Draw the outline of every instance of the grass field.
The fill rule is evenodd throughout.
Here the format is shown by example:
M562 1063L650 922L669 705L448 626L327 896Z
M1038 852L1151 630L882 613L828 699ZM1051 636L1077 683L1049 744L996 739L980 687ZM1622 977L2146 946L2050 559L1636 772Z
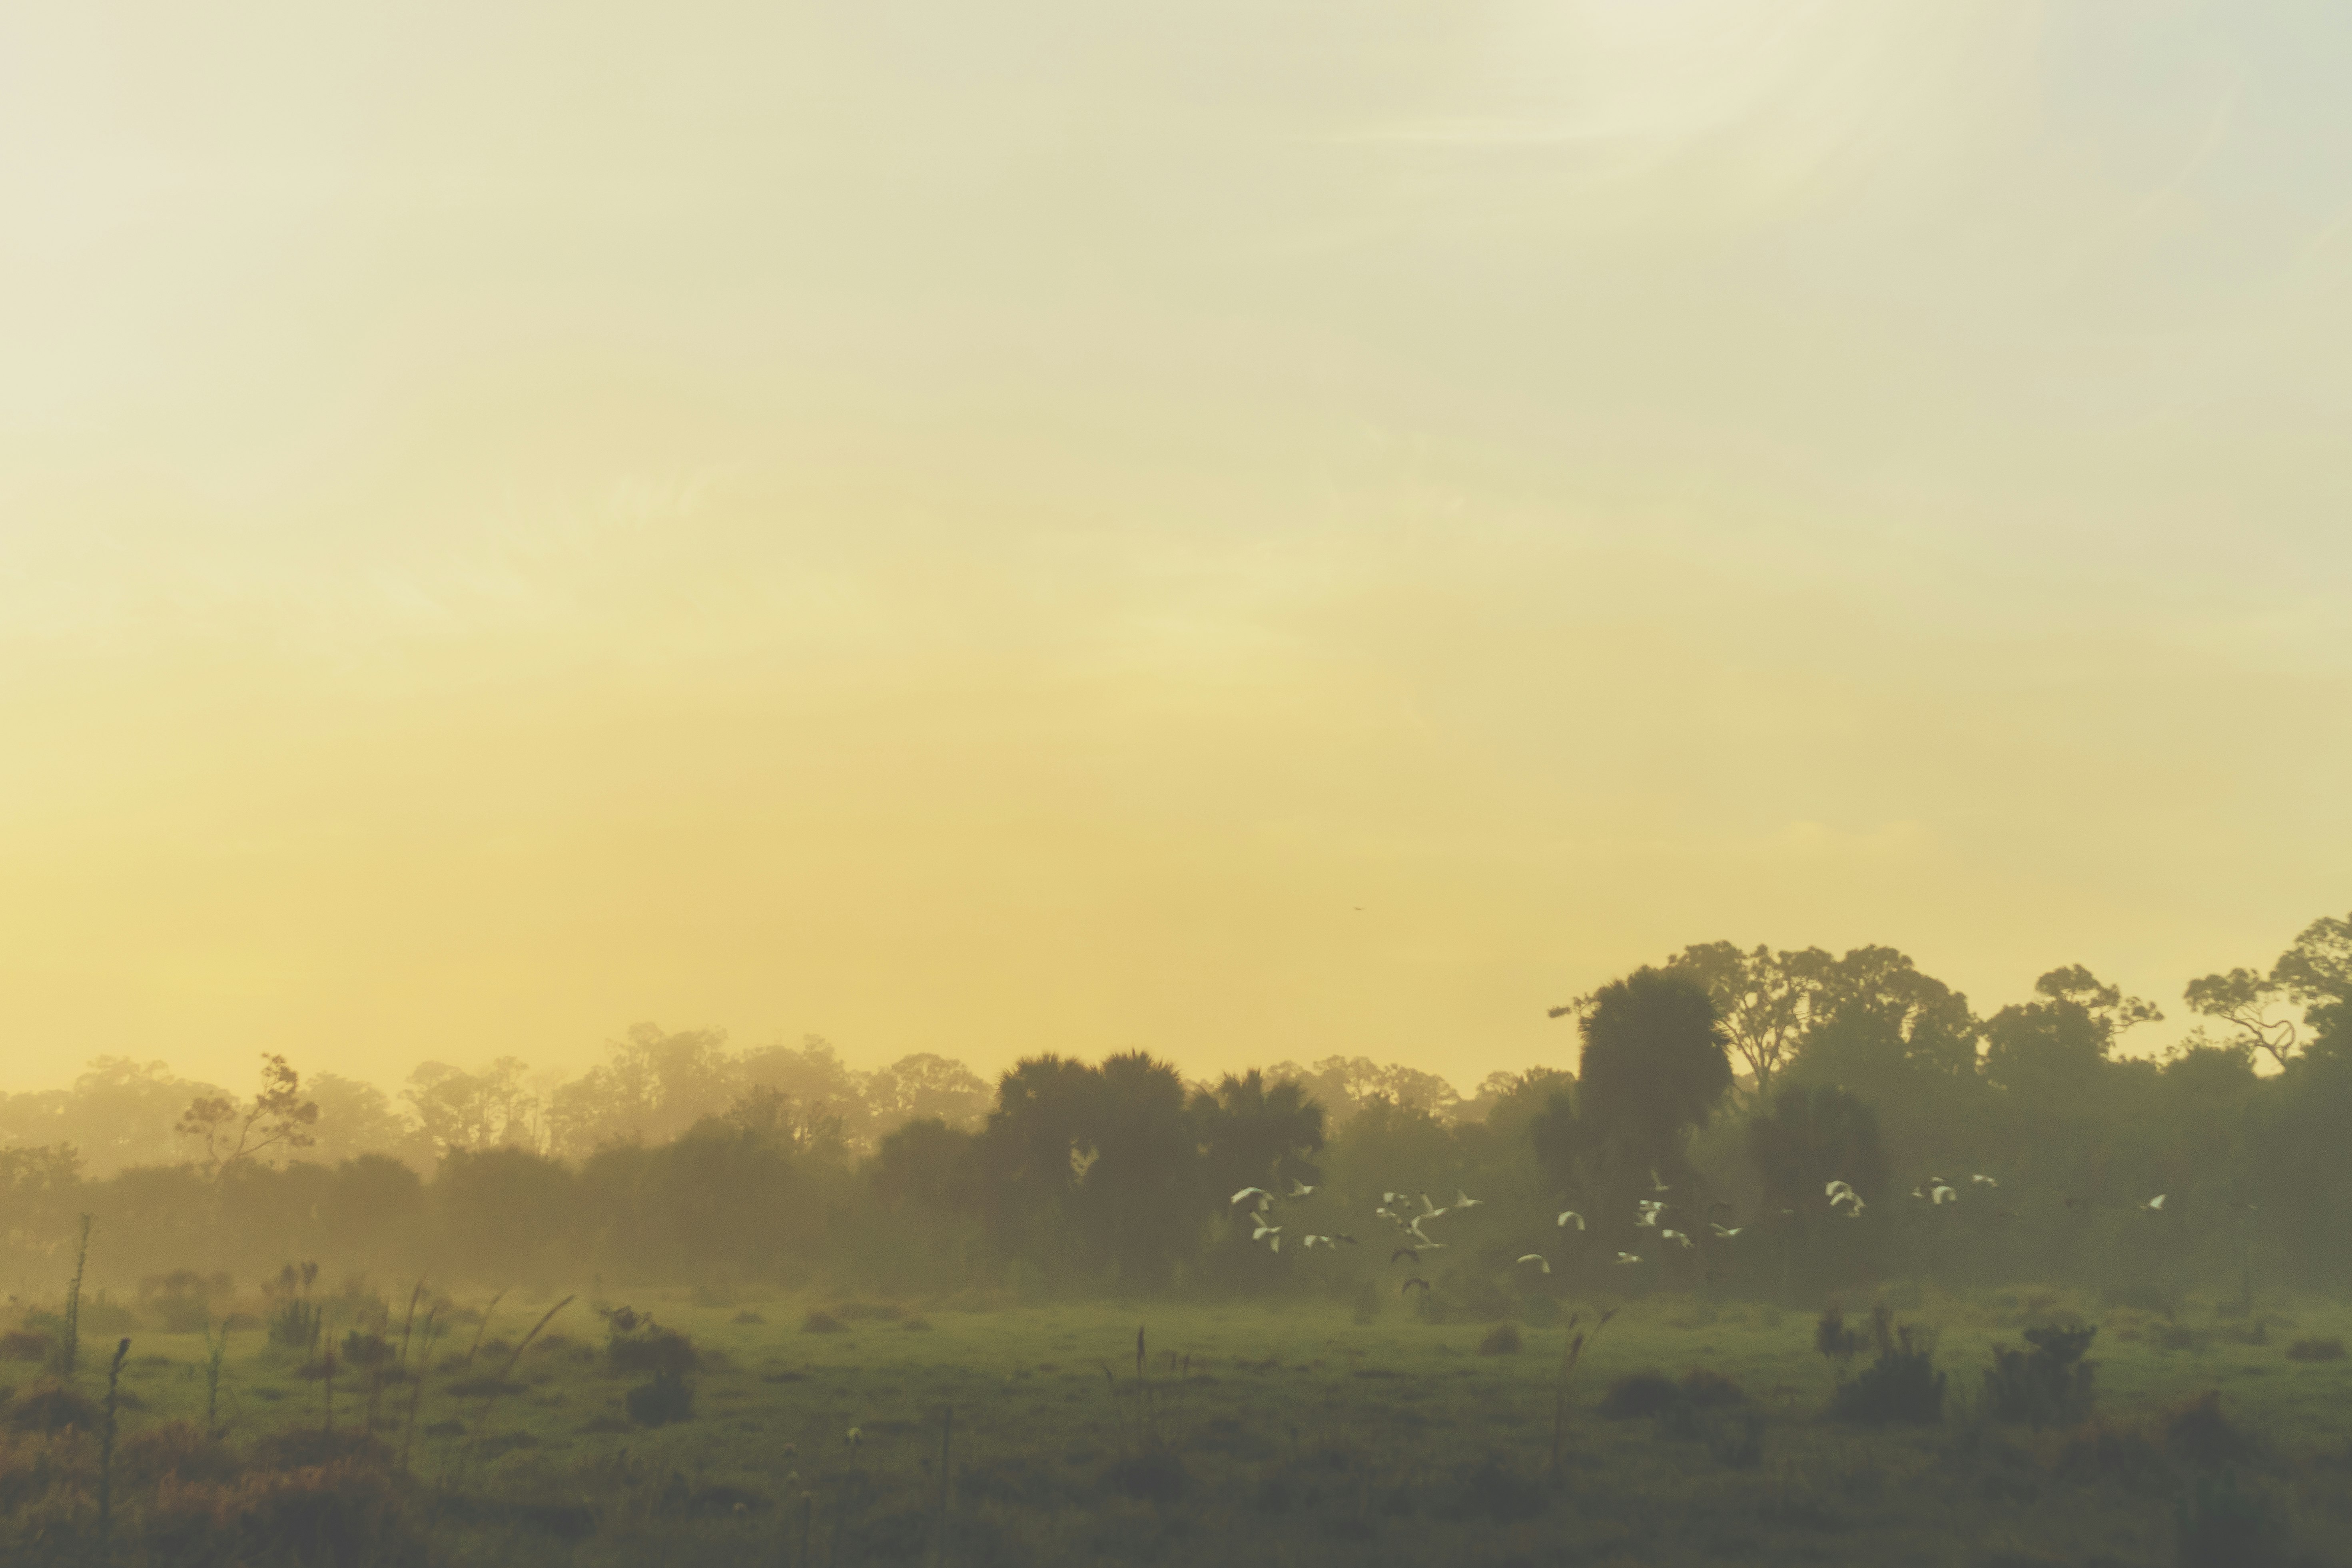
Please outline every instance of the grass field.
M575 1300L518 1357L505 1388L481 1388L548 1305L512 1299L438 1342L425 1379L369 1391L347 1371L333 1388L334 1445L324 1442L328 1384L252 1331L231 1339L216 1412L233 1449L289 1465L328 1458L366 1429L415 1476L398 1506L435 1561L578 1563L2173 1563L2184 1498L2244 1538L2216 1562L2262 1562L2264 1519L2287 1529L2292 1561L2342 1562L2352 1530L2352 1362L2289 1360L2292 1341L2352 1333L2352 1310L2301 1301L2233 1321L2186 1308L2173 1320L2029 1289L1916 1300L1900 1317L1940 1330L1937 1363L1951 1376L1944 1419L1931 1426L1856 1426L1824 1415L1837 1370L1815 1352L1810 1314L1666 1295L1629 1301L1589 1342L1569 1383L1559 1477L1550 1474L1567 1317L1589 1330L1601 1303L1567 1303L1558 1324L1517 1327L1519 1350L1482 1354L1491 1324L1424 1323L1397 1306L1365 1322L1343 1305L1005 1305L625 1294L698 1347L691 1416L649 1428L631 1419L627 1394L647 1378L612 1371L593 1303ZM1992 1345L2070 1311L2100 1325L2095 1421L2063 1431L1991 1424L1975 1407ZM158 1485L140 1434L204 1418L205 1344L200 1336L137 1332L123 1374L119 1555L140 1562L138 1518ZM1602 1413L1612 1385L1646 1370L1719 1373L1739 1387L1622 1419ZM20 1435L0 1503L26 1509L33 1437ZM2170 1412L2213 1389L2228 1428L2183 1425ZM87 1354L78 1386L94 1395L105 1376ZM89 1460L47 1452L58 1475Z

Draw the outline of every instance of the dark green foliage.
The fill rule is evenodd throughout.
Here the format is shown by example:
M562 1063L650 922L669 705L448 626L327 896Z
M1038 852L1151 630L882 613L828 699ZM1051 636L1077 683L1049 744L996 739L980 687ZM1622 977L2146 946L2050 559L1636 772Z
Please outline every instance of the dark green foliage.
M1686 1373L1681 1385L1681 1394L1684 1400L1695 1408L1706 1409L1742 1405L1747 1402L1747 1394L1736 1380L1708 1369L1699 1368Z
M1601 1399L1599 1409L1602 1415L1614 1421L1661 1415L1680 1403L1681 1393L1664 1373L1646 1369L1622 1376L1612 1383Z
M1764 1202L1771 1208L1819 1209L1827 1183L1843 1180L1868 1201L1876 1201L1885 1189L1887 1168L1874 1111L1854 1095L1836 1087L1788 1082L1776 1090L1768 1110L1748 1122L1749 1156L1764 1185Z
M32 1363L48 1362L58 1354L58 1341L47 1332L27 1329L9 1331L0 1335L0 1360Z
M692 1384L677 1372L658 1369L648 1383L628 1389L625 1403L630 1418L640 1426L651 1427L691 1419L694 1413L694 1391Z
M1761 1414L1752 1410L1741 1409L1720 1413L1700 1423L1700 1430L1712 1458L1727 1468L1739 1469L1754 1468L1761 1463L1766 1423Z
M657 1324L651 1314L639 1312L624 1304L603 1311L607 1327L606 1362L614 1373L639 1373L679 1376L698 1367L701 1360L690 1339L684 1332Z
M1873 1363L1850 1379L1841 1381L1831 1401L1831 1414L1838 1419L1867 1425L1907 1424L1925 1425L1940 1421L1948 1375L1933 1368L1935 1336L1933 1331L1897 1323L1883 1304L1874 1310L1870 1334L1877 1353Z
M2286 1523L2276 1503L2264 1493L2243 1485L2233 1472L2198 1476L2177 1507L2177 1545L2179 1568L2269 1568L2285 1561Z
M271 1304L267 1317L268 1342L275 1347L306 1352L317 1345L323 1323L323 1311L310 1295L320 1268L316 1262L306 1262L299 1266L285 1264L277 1280L264 1287Z
M2210 1391L2173 1408L2161 1418L2166 1448L2194 1465L2210 1468L2246 1460L2253 1456L2255 1444L2227 1419L2221 1408L2221 1393Z
M1476 1348L1476 1353L1488 1356L1518 1353L1522 1347L1521 1337L1516 1326L1507 1322L1493 1328L1480 1342Z
M802 1332L826 1334L848 1332L848 1326L832 1313L819 1310L811 1311L804 1316L801 1328Z
M2087 1419L2094 1406L2095 1363L2083 1360L2098 1331L2095 1326L2072 1329L2046 1326L2026 1330L2024 1337L2033 1348L2029 1353L2002 1344L1993 1350L1994 1365L1985 1373L1986 1410L1997 1420L2036 1426L2069 1425Z
M1685 976L1647 967L1601 987L1578 1022L1582 1038L1580 1119L1583 1125L1603 1130L1616 1150L1620 1168L1672 1163L1685 1131L1704 1125L1733 1081L1724 1035L1706 989Z
M2299 1362L2341 1361L2346 1358L2346 1348L2340 1337L2310 1337L2296 1341L2286 1351L2287 1359Z
M1814 1343L1817 1353L1843 1366L1860 1351L1863 1336L1845 1325L1841 1309L1835 1303L1825 1308L1817 1321Z
M83 1432L95 1431L102 1415L97 1404L70 1384L58 1381L45 1381L17 1393L0 1411L0 1420L16 1432L55 1433L70 1428Z

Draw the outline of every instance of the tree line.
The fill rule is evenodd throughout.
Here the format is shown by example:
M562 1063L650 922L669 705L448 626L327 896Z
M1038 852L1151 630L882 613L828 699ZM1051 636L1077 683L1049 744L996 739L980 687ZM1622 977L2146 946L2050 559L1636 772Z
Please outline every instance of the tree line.
M599 1067L570 1081L533 1080L520 1063L419 1068L398 1103L268 1058L255 1092L236 1095L121 1062L100 1062L74 1092L0 1102L0 1267L31 1286L89 1212L104 1239L93 1266L113 1275L264 1278L289 1260L481 1281L839 1282L922 1291L1320 1290L1379 1309L1397 1281L1382 1194L1428 1193L1446 1215L1420 1310L1489 1311L1511 1293L1679 1289L1798 1296L1867 1278L2089 1280L2147 1295L2347 1284L2352 1167L2352 921L2316 921L2268 968L2202 976L2183 992L2199 1028L2158 1057L2123 1056L2117 1045L2161 1014L2076 964L2042 974L2030 1000L1984 1015L1897 951L1688 947L1559 1007L1565 1067L1493 1076L1468 1100L1433 1076L1353 1058L1276 1065L1201 1083L1145 1052L1021 1059L990 1089L959 1063L921 1056L860 1076L820 1041L733 1051L718 1033L635 1029ZM1354 1237L1321 1253L1272 1247L1241 1188L1277 1193L1284 1232ZM1636 1200L1665 1193L1670 1224L1642 1224ZM1532 1248L1556 1265L1536 1279L1512 1261ZM1824 1200L1833 1180L1859 1194L1851 1211Z

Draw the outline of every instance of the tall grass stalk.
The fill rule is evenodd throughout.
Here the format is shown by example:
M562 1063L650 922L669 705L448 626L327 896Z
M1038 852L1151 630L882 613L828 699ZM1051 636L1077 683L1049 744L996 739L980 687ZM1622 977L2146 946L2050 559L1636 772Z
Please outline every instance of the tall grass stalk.
M75 1375L78 1363L79 1322L80 1300L94 1216L85 1212L79 1217L79 1232L75 1269L71 1279L65 1306L63 1330L57 1355L57 1365L61 1375L69 1379Z
M106 1553L110 1530L111 1504L111 1470L115 1446L119 1381L131 1342L126 1336L120 1342L110 1365L106 1394L104 1399L98 1500L100 1547L101 1560Z
M431 1348L436 1337L438 1308L436 1304L428 1308L412 1388L412 1397L404 1426L401 1453L401 1464L404 1471L408 1470L416 1421L431 1365Z
M503 1289L493 1296L483 1310L474 1341L465 1356L463 1365L469 1370L483 1342L491 1316L508 1290Z
M208 1436L219 1436L221 1429L218 1418L218 1402L228 1338L228 1329L225 1321L216 1328L208 1319L205 1331L207 1352L205 1365L205 1431Z
M1572 1314L1555 1386L1555 1403L1548 1474L1555 1487L1561 1482L1567 1409L1570 1389L1573 1374L1589 1342L1616 1314L1616 1308L1602 1313L1590 1333L1577 1331L1581 1313Z
M488 1424L502 1388L523 1353L551 1320L574 1300L575 1296L567 1296L549 1309L509 1354L494 1378L472 1428L466 1451L458 1468L459 1479L469 1466L475 1450Z
M940 1467L940 1487L937 1509L938 1516L934 1557L935 1568L945 1568L948 1555L948 1537L950 1499L950 1471L953 1411L950 1405L944 1407Z

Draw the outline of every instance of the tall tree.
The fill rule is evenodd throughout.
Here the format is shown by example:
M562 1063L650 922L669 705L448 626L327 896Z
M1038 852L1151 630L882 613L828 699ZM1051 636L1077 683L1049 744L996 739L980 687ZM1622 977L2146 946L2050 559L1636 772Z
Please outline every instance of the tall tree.
M1296 1078L1280 1078L1269 1083L1263 1070L1253 1068L1241 1075L1227 1074L1215 1086L1194 1092L1191 1104L1207 1190L1212 1198L1226 1197L1243 1186L1258 1185L1280 1192L1290 1180L1317 1184L1321 1173L1310 1162L1325 1144L1325 1110Z
M1705 989L1688 975L1646 966L1596 991L1578 1022L1583 1044L1580 1072L1581 1126L1604 1147L1622 1174L1647 1165L1678 1168L1684 1138L1705 1124L1733 1082L1727 1045L1713 1003Z
M2308 925L2266 974L2242 967L2194 979L2186 988L2185 1000L2194 1012L2230 1026L2241 1041L2267 1054L2281 1068L2287 1065L2301 1040L2296 1022L2274 1011L2286 1005L2303 1007L2305 1025L2322 1034L2332 1034L2352 1019L2352 921L2325 917Z
M299 1075L282 1055L264 1053L259 1089L248 1102L225 1095L196 1097L183 1114L176 1131L199 1141L202 1159L216 1176L243 1162L256 1161L269 1148L290 1150L310 1146L314 1140L309 1130L319 1120L319 1107L300 1095Z
M1774 1079L1822 1012L1822 999L1832 989L1837 961L1819 947L1777 952L1763 944L1746 952L1727 941L1688 946L1664 964L1664 972L1688 978L1703 987L1713 1005L1727 1047L1748 1070L1752 1101L1760 1105L1770 1097Z
M2063 1095L2089 1088L2123 1031L2163 1016L2152 1004L2126 995L2079 964L2048 972L2035 982L2036 1001L2003 1008L1986 1023L1985 1075L1997 1086L2021 1095Z
M540 1142L537 1116L540 1101L523 1084L528 1064L516 1058L504 1056L474 1073L437 1060L424 1063L412 1071L402 1098L410 1105L436 1154L444 1157L458 1150L478 1151L497 1147L537 1148Z
M1844 1181L1866 1200L1876 1200L1885 1189L1888 1171L1875 1114L1866 1101L1837 1087L1790 1082L1778 1090L1770 1106L1748 1122L1748 1152L1763 1185L1769 1209L1818 1209L1825 1205L1824 1190L1831 1181Z

